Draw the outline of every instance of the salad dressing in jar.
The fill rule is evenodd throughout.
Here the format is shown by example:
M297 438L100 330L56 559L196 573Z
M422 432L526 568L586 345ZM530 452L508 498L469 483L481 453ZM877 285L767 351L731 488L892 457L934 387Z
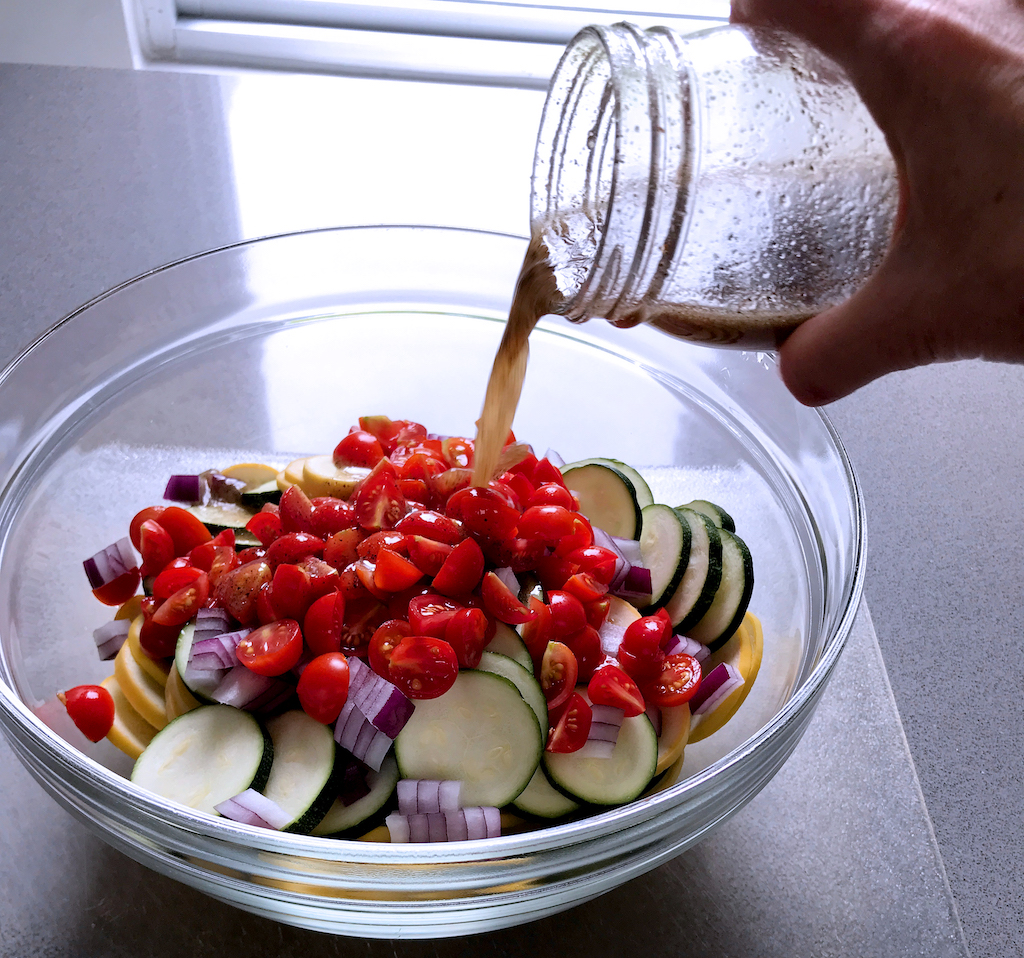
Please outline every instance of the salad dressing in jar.
M474 485L490 479L512 420L525 372L529 332L544 313L555 313L577 323L599 316L622 328L647 322L675 337L712 345L771 350L801 321L847 299L879 264L891 240L899 195L895 164L884 137L839 66L806 43L777 31L728 25L684 37L660 26L645 31L625 23L584 28L569 44L552 79L542 117L534 161L531 209L531 240L489 386L479 427Z

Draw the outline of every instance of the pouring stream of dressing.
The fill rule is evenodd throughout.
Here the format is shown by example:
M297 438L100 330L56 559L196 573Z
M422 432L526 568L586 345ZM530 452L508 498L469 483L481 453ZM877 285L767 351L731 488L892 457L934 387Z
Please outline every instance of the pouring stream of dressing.
M540 318L550 311L558 296L554 274L548 262L547 251L539 236L534 236L530 241L518 279L507 323L493 364L477 429L474 451L472 486L485 486L494 476L502 450L508 436L519 400L526 371L529 352L529 335Z

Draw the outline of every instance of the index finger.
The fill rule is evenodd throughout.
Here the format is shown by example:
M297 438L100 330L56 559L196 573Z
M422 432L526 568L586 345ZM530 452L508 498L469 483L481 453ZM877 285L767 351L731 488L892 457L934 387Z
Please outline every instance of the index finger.
M840 61L847 59L845 55L859 44L862 37L871 30L871 26L887 5L885 0L731 0L731 23L778 28L799 36Z

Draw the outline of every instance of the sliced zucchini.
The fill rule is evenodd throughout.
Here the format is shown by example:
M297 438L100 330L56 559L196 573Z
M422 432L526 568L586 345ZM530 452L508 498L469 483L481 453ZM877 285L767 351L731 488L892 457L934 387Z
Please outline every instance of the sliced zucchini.
M465 806L491 805L500 807L509 803L526 787L540 760L544 743L535 715L513 683L502 676L478 670L466 670L459 673L453 686L438 698L417 701L415 711L395 741L395 753L402 778L457 780L462 782L462 801Z
M338 795L335 774L336 765L341 769L344 759L337 761L337 749L331 728L315 720L300 709L285 712L266 722L266 729L273 743L273 761L263 794L276 803L290 818L289 823L282 827L282 831L307 834L322 820Z
M485 650L477 669L502 676L513 683L536 716L542 735L546 737L548 726L547 702L539 683L532 672L532 659L530 671L508 656Z
M689 524L691 532L691 544L689 560L685 571L674 593L664 606L671 619L675 631L682 634L702 618L713 602L722 577L722 542L719 530L709 518L693 510L681 506L677 511L681 519Z
M267 782L273 759L273 747L270 737L250 713L224 705L209 705L188 712L171 722L155 736L136 762L131 775L132 782L156 794L199 811L215 814L215 806L249 788L262 791Z
M579 810L580 804L556 789L549 780L542 763L536 771L527 786L513 802L514 807L526 814L537 818L550 819L561 818Z
M555 753L544 751L544 770L554 787L576 800L597 805L617 805L632 801L644 791L655 774L658 762L658 738L648 717L642 714L625 718L611 756L607 758L592 758L580 757L579 753Z
M721 581L711 605L701 619L688 629L679 629L687 635L706 645L714 652L720 647L735 633L743 619L752 593L754 578L752 558L749 550L743 541L735 534L722 529L720 533L722 548L722 568Z
M486 652L496 653L510 658L532 674L533 670L532 657L518 633L509 626L497 621L494 637L485 649Z
M115 657L114 673L122 693L135 710L151 725L159 730L168 724L165 706L164 688L140 667L131 652L129 643L125 642Z
M208 694L201 689L185 680L188 663L194 638L195 622L191 621L183 627L176 644L174 659L174 664L182 684L190 694L203 704L209 704L211 700Z
M318 836L337 835L357 827L365 827L369 820L383 808L396 788L399 777L398 766L392 753L384 757L379 773L366 767L366 784L369 789L368 793L347 806L337 798L320 823L314 827L312 834Z
M279 504L282 492L277 483L276 477L271 481L250 489L243 490L240 496L240 504L256 511L261 510L265 504Z
M650 570L652 584L651 603L644 609L644 614L652 614L667 603L673 596L686 570L689 561L692 535L690 523L686 521L672 508L661 504L651 504L643 508L640 548L644 566Z
M607 466L616 469L627 477L633 486L638 503L641 508L654 503L654 498L647 483L638 471L628 464L618 460L609 458L592 458L565 465L562 469L563 475L566 470L578 466L590 464L595 464Z
M688 508L701 513L711 519L718 528L731 532L736 532L735 522L732 517L720 506L707 500L695 500L679 508Z
M562 466L562 474L568 488L579 501L581 513L594 524L612 536L631 539L639 538L642 525L642 509L634 484L622 470L604 461L589 460Z

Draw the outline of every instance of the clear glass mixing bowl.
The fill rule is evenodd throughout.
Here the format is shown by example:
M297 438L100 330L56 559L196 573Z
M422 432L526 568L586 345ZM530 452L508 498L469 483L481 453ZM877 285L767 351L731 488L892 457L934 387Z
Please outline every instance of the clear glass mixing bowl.
M160 500L166 475L251 458L283 463L298 455L329 451L359 415L378 413L421 421L436 432L471 435L526 241L512 236L423 227L370 227L311 232L264 239L217 250L153 271L98 298L55 326L0 375L0 722L19 758L47 792L106 841L147 866L247 910L322 931L367 937L437 937L485 931L539 918L600 894L682 853L751 799L777 771L800 739L850 631L865 575L863 506L852 470L835 432L821 413L800 407L783 388L769 354L717 351L670 339L647 327L624 331L598 321L579 327L551 317L540 324L515 429L540 452L553 447L568 460L598 455L623 459L645 472L659 501L718 500L732 513L755 558L756 581L751 607L764 625L765 663L749 698L727 727L687 749L682 780L661 793L567 824L481 842L395 846L272 833L201 815L137 789L124 776L131 766L108 742L91 747L53 703L56 690L104 678L112 669L97 659L90 632L111 615L90 596L80 560L123 535L135 511Z

